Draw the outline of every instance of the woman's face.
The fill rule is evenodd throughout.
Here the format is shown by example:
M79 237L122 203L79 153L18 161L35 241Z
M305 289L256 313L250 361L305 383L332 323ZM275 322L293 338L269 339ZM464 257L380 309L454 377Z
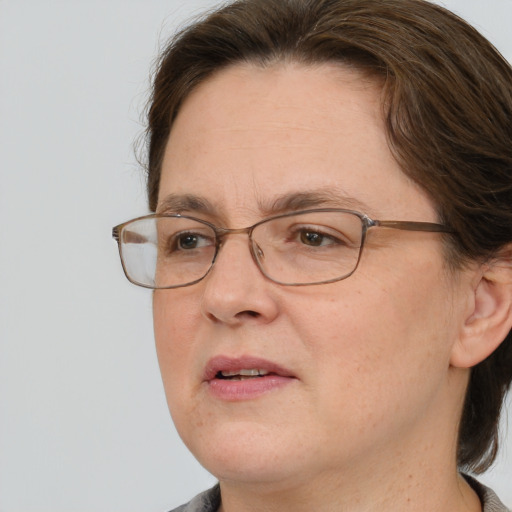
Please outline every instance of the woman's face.
M445 269L440 235L371 228L359 267L351 277L335 283L300 287L281 286L263 277L251 258L245 233L228 236L210 273L199 284L172 290L157 290L154 295L154 321L158 356L170 411L183 441L205 467L223 481L284 483L340 473L347 475L367 471L368 464L409 464L423 459L437 446L453 445L461 392L450 372L450 355L466 302L460 300L461 287ZM282 64L265 69L245 64L224 70L195 89L183 105L173 127L163 161L158 211L180 211L231 229L249 226L272 214L277 205L358 209L375 219L437 222L435 211L428 197L400 171L388 148L381 118L380 88L355 72L328 65L309 67ZM263 369L271 375L244 380L218 378L219 372Z

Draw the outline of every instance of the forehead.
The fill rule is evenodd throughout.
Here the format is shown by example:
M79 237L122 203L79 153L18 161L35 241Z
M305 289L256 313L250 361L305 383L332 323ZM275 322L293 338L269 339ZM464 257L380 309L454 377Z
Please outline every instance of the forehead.
M352 198L383 215L392 212L386 205L405 212L414 202L405 201L407 194L425 195L400 170L388 147L382 114L380 85L357 72L335 65L325 64L312 67L281 63L266 68L250 65L237 65L221 71L193 90L182 106L173 126L163 160L159 204L169 195L194 194L203 197L220 209L233 208L251 210L253 215L285 194L299 194L311 191L328 191L336 203L336 196ZM427 213L432 210L427 200ZM417 215L424 220L423 211Z

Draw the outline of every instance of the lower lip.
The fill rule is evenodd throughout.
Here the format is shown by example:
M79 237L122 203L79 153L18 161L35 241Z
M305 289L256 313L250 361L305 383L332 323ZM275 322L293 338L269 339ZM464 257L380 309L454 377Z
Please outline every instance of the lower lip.
M294 378L275 375L268 375L268 376L252 378L243 380L213 379L208 382L209 391L217 398L227 401L243 401L257 398L270 392L278 390L291 383L295 380Z

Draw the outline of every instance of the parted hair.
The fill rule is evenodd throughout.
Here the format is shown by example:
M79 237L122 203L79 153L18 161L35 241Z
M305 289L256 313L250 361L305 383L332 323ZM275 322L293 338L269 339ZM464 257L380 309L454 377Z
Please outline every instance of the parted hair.
M403 172L424 189L432 199L439 217L454 233L446 239L447 261L454 270L469 262L490 260L512 240L512 68L495 48L471 26L450 11L424 0L237 0L209 13L177 34L161 53L153 78L152 93L148 106L147 151L147 189L150 209L156 209L163 155L173 122L184 100L197 85L227 66L247 62L265 67L285 60L304 64L335 63L366 73L382 83L382 108L389 147ZM505 395L512 380L512 338L510 333L494 353L472 369L459 429L458 464L460 468L478 473L488 468L495 459L498 448L499 418Z

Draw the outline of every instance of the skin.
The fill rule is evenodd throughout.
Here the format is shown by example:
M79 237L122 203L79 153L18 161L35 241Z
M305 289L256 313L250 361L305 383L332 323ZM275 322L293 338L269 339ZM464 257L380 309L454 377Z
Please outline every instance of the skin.
M457 428L469 371L452 364L464 327L474 313L479 269L469 269L453 274L446 269L440 234L375 229L370 232L358 270L346 280L319 286L287 287L273 283L261 274L249 254L246 235L238 234L228 237L209 276L195 285L173 290L156 290L154 296L154 323L158 356L170 411L183 441L203 465L221 481L222 510L323 510L379 511L423 510L456 511L481 509L478 498L457 472L455 459ZM291 194L317 192L325 198L314 205L356 208L376 219L438 221L431 199L402 173L387 146L381 114L379 86L352 71L328 64L314 67L280 63L266 68L243 64L225 69L196 88L185 101L171 131L163 163L158 210L188 213L225 227L236 228L251 225L271 214L274 201ZM249 400L227 401L214 397L203 380L204 367L212 356L258 356L287 368L296 377L288 384ZM168 196L196 195L212 204L209 211L167 201Z

